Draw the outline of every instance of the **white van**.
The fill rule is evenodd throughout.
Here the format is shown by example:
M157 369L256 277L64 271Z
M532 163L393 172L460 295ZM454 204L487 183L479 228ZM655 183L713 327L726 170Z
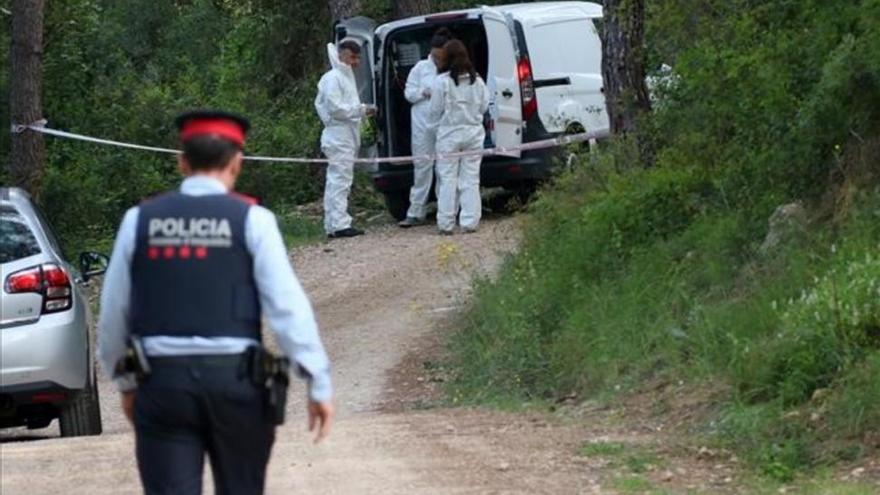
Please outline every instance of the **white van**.
M595 20L602 18L602 7L594 2L566 2L544 2L468 9L403 19L378 26L369 18L357 17L340 21L335 28L336 39L349 38L360 42L363 50L362 63L356 73L362 103L374 103L379 107L376 152L381 157L410 155L410 106L404 97L405 82L412 67L429 54L431 37L440 27L446 27L468 47L477 69L492 92L485 147L510 147L571 132L607 130L609 126L604 97L601 65L602 47ZM540 150L485 158L481 170L481 185L489 187L503 187L513 190L528 191L552 173L554 150ZM380 165L373 175L374 184L385 196L388 209L398 219L405 218L412 179L412 166Z

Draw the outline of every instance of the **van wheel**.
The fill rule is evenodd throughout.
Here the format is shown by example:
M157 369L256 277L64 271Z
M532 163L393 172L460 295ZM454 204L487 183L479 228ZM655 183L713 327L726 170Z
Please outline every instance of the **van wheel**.
M510 184L504 186L506 193L497 195L494 199L494 203L490 202L490 207L495 211L501 212L510 210L510 200L516 197L519 207L523 207L528 204L538 189L538 182L534 181L524 181Z
M589 153L592 149L592 143L588 141L579 144L571 145L565 152L563 156L565 165L568 170L572 170L577 162L583 154ZM567 128L565 134L570 135L579 134L585 132L585 128L578 123L574 123Z
M398 221L405 220L409 206L409 190L405 191L393 191L384 193L385 203L390 214Z
M95 379L95 374L93 369L86 388L76 394L72 400L62 408L59 420L60 432L62 437L92 436L101 434L102 428L98 389Z

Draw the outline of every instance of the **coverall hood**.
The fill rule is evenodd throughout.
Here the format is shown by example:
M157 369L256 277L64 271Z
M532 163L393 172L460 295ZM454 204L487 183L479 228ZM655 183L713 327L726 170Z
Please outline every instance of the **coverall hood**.
M332 69L321 78L318 85L318 94L315 100L315 109L325 127L322 133L321 142L322 150L329 160L326 179L324 200L325 220L325 230L328 234L349 228L352 220L347 212L348 196L353 178L353 160L357 154L360 145L359 126L364 113L364 107L360 102L354 73L351 67L340 60L336 45L331 43L327 45L328 58Z

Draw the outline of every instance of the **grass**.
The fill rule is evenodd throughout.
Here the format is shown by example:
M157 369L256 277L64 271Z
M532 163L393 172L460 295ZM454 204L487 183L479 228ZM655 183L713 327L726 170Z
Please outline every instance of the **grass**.
M864 482L852 481L843 481L834 479L833 472L826 469L822 469L808 475L803 475L791 482L785 483L766 477L756 478L745 484L743 491L756 495L775 495L782 492L800 495L872 495L878 492L877 485Z
M880 388L874 378L880 369L880 260L875 253L880 242L880 189L866 188L856 194L843 221L792 231L775 250L759 250L772 208L759 204L743 210L724 208L718 192L699 170L612 171L583 170L564 177L531 208L521 252L504 266L496 280L477 283L475 300L452 342L454 376L448 388L456 403L504 405L552 403L573 393L582 398L612 397L655 379L686 383L704 380L719 381L728 392L707 430L765 476L787 483L817 465L852 459L862 438L880 419ZM621 456L619 444L587 444L582 454L614 457L635 475L647 469L657 459ZM830 439L847 445L828 450ZM820 401L813 398L827 390Z
M324 233L320 220L303 216L294 212L290 212L277 215L281 232L287 247L291 248L313 243L323 239Z
M579 455L587 457L598 457L608 460L611 466L624 468L634 474L642 474L662 467L663 460L650 449L643 446L626 444L619 442L612 442L600 441L598 442L586 442L579 450Z
M628 448L625 444L617 442L588 442L581 447L579 454L586 457L617 457L624 453Z
M673 47L665 56L676 61L674 84L657 90L655 111L635 131L656 146L656 164L643 169L631 138L614 139L604 150L585 156L529 207L521 250L494 279L477 284L474 301L451 345L457 374L449 391L463 403L555 403L567 397L600 400L657 382L718 383L720 391L699 424L685 425L706 432L767 479L790 484L822 467L851 462L876 451L875 430L880 418L880 251L880 175L876 172L880 141L880 21L877 1L728 2L711 13L682 16L674 2L660 2L647 12L647 32ZM834 13L834 22L816 30L817 12ZM814 489L845 490L851 487L828 481Z
M632 475L630 476L621 476L614 479L612 485L614 488L622 493L630 494L641 493L658 493L653 491L653 485L649 480L637 475Z

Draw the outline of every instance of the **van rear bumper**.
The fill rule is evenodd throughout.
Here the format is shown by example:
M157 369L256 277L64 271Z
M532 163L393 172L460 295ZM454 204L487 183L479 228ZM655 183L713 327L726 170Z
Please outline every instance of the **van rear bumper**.
M497 156L485 158L481 165L481 187L511 187L524 182L533 182L547 179L553 174L555 153L553 149L525 152L518 158ZM383 166L372 175L373 183L377 190L383 193L389 193L411 189L413 182L413 170L411 165Z

